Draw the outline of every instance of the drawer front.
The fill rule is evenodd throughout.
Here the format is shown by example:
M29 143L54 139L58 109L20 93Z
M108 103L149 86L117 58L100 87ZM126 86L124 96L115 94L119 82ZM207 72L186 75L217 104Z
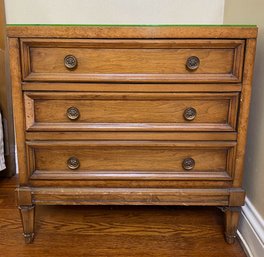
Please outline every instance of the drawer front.
M26 126L28 131L125 131L235 131L236 127L238 99L239 93L217 93L213 94L205 93L170 93L82 93L70 92L60 93L26 92L24 94L26 117Z
M60 81L115 82L215 82L240 82L243 63L244 40L70 40L48 39L21 39L21 51L23 80L28 81Z
M76 141L46 142L48 141L36 142L27 142L29 169L31 179L50 179L59 180L63 179L110 180L213 180L231 180L234 164L235 142L181 142L169 141L165 142L145 141L111 141L107 142L101 141Z

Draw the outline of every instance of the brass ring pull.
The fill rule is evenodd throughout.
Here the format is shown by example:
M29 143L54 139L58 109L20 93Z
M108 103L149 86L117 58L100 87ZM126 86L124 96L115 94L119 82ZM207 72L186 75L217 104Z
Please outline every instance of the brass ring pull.
M76 68L77 68L78 62L76 57L72 55L67 55L64 59L64 64L66 68L72 70Z
M188 170L188 171L193 169L195 165L195 163L194 159L190 158L187 158L183 160L182 165L183 169Z
M73 107L71 107L67 109L67 117L71 120L76 120L80 117L80 113L78 109L79 108Z
M184 111L183 115L185 120L190 121L194 120L197 114L197 112L195 108L191 107L187 108L184 110Z
M199 67L200 63L200 59L196 56L191 56L187 59L186 63L186 67L191 71L197 70Z
M67 161L67 165L69 169L74 170L78 169L80 167L80 163L78 159L75 157L70 157Z

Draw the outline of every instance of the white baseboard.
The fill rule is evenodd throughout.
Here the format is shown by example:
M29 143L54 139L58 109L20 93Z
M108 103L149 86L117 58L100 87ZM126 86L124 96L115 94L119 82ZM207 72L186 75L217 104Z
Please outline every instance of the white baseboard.
M247 199L246 197L245 204L242 208L241 216L240 221L238 232L238 236L244 249L246 253L249 257L263 257L264 255L264 221L263 219L255 208L252 204L248 198Z

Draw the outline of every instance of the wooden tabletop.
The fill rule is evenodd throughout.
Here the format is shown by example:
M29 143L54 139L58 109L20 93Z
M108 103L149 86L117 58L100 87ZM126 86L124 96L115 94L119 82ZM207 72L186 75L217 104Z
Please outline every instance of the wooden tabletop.
M7 25L7 35L10 37L46 37L69 38L205 38L257 38L257 27L253 25L63 25L57 24L47 25L27 24L23 25L15 24Z

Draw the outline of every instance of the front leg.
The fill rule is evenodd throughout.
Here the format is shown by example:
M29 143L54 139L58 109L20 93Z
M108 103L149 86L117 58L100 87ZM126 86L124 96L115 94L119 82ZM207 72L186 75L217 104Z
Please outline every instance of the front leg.
M23 227L23 232L26 244L27 243L32 243L34 238L35 212L35 206L33 203L31 188L29 187L20 187L16 189L17 195L17 201Z
M34 239L34 233L35 215L35 205L29 205L23 206L21 205L18 207L20 212L23 228L23 233L25 240L26 243L32 243Z
M236 233L237 231L238 225L241 209L241 207L228 207L224 209L225 215L225 238L227 243L232 244L235 242L235 239L237 235Z

